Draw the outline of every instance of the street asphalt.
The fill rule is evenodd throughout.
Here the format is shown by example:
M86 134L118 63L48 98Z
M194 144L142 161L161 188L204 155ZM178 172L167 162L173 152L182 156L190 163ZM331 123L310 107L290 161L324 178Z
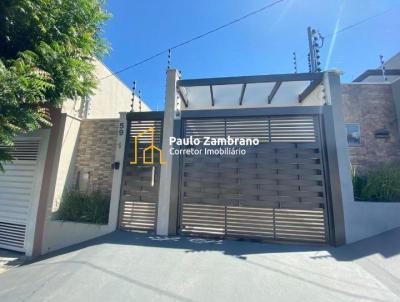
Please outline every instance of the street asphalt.
M18 266L22 264L26 258L23 253L15 252L3 249L0 248L0 274L16 266Z
M118 231L94 240L52 253L22 266L11 269L0 275L0 302L37 301L83 301L87 302L164 301L245 302L252 301L383 301L400 301L400 228L363 241L338 248L257 243L253 242L176 237L167 238L141 234Z

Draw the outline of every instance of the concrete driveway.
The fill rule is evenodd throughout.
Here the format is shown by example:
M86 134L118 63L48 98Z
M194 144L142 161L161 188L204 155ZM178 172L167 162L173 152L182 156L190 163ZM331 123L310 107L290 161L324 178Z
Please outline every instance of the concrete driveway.
M240 241L220 241L177 237L165 238L134 233L118 232L49 255L32 263L10 270L0 275L0 301L55 301L59 302L70 301L141 301L219 301L320 301L400 301L400 229L361 242L337 249L332 249L301 246L274 245Z

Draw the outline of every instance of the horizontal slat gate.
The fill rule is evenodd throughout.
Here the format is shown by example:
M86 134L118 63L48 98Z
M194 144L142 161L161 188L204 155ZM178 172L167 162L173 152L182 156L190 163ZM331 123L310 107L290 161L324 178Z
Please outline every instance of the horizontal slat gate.
M14 143L14 149L10 152L15 160L11 163L4 164L5 173L0 172L0 248L4 248L24 252L25 250L25 244L26 230L31 211L34 186L34 179L37 175L38 161L37 161L40 142L40 138L30 137L26 138L19 138Z
M234 156L188 155L182 156L180 226L182 234L192 234L273 240L326 243L329 238L322 145L318 116L275 117L192 119L184 120L184 137L192 136L200 139L205 136L214 137L229 137L258 138L260 142L259 146L246 147L247 154ZM213 147L200 145L195 148Z
M155 230L160 170L159 162L160 158L159 153L154 152L154 165L143 164L143 149L149 147L151 142L151 135L149 131L138 139L137 162L136 164L129 163L134 159L135 153L134 142L133 138L142 133L150 128L154 128L154 145L161 148L162 136L162 120L154 120L132 120L128 121L128 129L123 171L122 190L121 195L119 224L120 228L125 230L146 231L151 231ZM147 160L151 158L146 156Z

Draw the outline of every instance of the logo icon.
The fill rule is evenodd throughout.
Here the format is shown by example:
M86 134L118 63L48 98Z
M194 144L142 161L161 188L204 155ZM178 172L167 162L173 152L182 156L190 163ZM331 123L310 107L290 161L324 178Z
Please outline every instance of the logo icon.
M142 150L143 158L143 164L146 165L153 165L155 161L154 158L155 152L153 151L159 152L160 158L160 164L164 164L167 163L163 160L162 151L162 150L154 145L154 134L155 130L154 127L150 127L139 134L133 137L134 145L134 160L129 162L132 166L138 164L138 142L139 138L145 136L146 134L150 134L150 145ZM146 156L149 151L151 155L149 160L147 160Z

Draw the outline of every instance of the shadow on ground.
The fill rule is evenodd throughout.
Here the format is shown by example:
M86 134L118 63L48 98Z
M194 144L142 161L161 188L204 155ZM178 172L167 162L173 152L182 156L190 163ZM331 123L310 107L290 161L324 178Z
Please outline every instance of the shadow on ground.
M325 301L327 296L338 301L400 301L400 275L398 269L400 250L400 228L359 242L338 248L325 246L272 244L243 241L209 239L177 236L165 237L138 233L118 231L89 241L56 251L30 261L31 265L12 270L0 276L0 301L110 301L129 301L134 290L134 296L139 301L153 301L155 296L164 301L257 301L271 299L275 301L317 300ZM282 296L282 286L292 289ZM204 257L197 257L196 253L204 253ZM230 256L221 258L219 254ZM183 253L188 253L187 257L183 257ZM88 288L94 289L88 294Z
M378 254L385 258L390 258L400 254L400 228L396 228L396 229L383 233L373 237L369 238L350 244L337 248L330 248L329 251L334 258L340 261L351 261L366 257L374 254Z
M246 255L254 254L275 253L285 253L315 251L326 251L320 256L312 256L313 259L321 258L332 257L339 261L352 261L375 254L379 254L385 258L389 258L394 256L400 254L400 228L398 228L379 235L354 243L336 248L328 246L306 245L283 244L252 242L236 240L207 239L194 237L172 236L168 237L132 232L118 231L66 248L65 248L25 262L27 264L67 253L95 245L107 244L122 245L134 245L158 248L183 249L188 253L198 253L211 251L215 251L242 259L246 259Z
M0 273L4 272L13 267L21 265L26 259L25 255L23 253L15 252L3 249L0 248Z

